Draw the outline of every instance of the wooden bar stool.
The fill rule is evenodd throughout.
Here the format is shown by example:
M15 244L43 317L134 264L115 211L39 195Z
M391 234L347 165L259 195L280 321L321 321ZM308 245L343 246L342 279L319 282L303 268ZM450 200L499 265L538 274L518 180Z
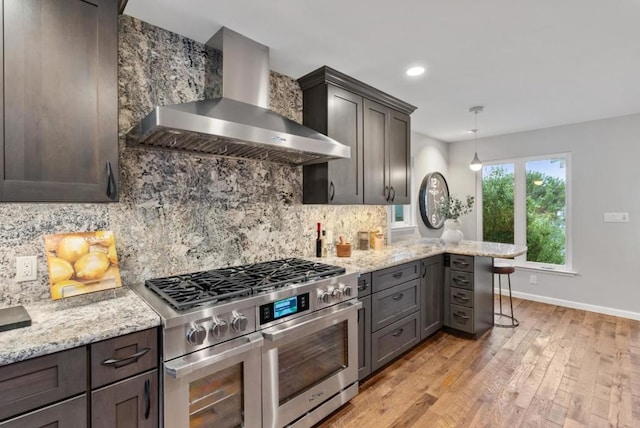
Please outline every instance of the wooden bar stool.
M514 316L513 310L511 286L510 275L515 272L515 268L510 265L495 265L493 268L493 274L498 274L499 288L499 297L500 311L493 313L499 316L498 320L494 320L494 325L498 327L513 328L519 326L519 321ZM501 276L507 274L509 291L509 300L511 315L504 314L502 307L502 297ZM505 323L501 321L504 318L510 319L510 322Z

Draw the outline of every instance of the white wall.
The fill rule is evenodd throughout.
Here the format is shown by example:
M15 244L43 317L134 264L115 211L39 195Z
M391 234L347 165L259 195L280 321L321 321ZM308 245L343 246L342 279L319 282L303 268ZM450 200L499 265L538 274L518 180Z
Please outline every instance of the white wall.
M414 214L419 233L421 237L440 237L443 229L429 229L424 223L420 215L418 200L421 183L426 174L436 171L442 173L445 179L449 180L448 167L448 144L434 139L423 134L412 132L413 179L412 197L414 201Z
M537 285L528 284L530 272L519 270L512 279L515 295L522 293L524 297L640 319L640 113L620 117L481 139L477 140L479 158L484 161L567 152L571 154L572 206L571 218L573 226L573 268L579 275L570 277L537 272ZM469 170L468 165L473 156L473 141L449 144L449 188L458 195L475 194L476 174ZM603 212L629 212L630 223L603 223ZM476 220L469 217L462 223L466 239L476 239Z

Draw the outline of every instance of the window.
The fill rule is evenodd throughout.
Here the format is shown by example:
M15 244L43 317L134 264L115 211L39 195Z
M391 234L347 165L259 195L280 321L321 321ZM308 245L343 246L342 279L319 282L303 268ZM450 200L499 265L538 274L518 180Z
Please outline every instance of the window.
M479 225L483 241L510 243L528 246L528 251L521 261L525 265L550 269L570 266L568 210L569 180L569 156L564 154L541 157L519 159L485 164L482 169L481 190L481 217Z
M412 225L411 216L411 209L412 205L391 205L391 227L397 227L410 226Z

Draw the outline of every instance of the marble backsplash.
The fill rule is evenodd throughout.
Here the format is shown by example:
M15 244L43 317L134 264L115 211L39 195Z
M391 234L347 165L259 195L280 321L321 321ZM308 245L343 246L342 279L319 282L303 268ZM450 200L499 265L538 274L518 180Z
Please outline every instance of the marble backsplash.
M123 14L119 22L119 68L120 202L108 204L17 204L0 203L0 307L49 298L48 277L43 247L43 234L107 229L115 231L123 284L133 284L154 277L293 256L313 256L316 223L320 222L337 237L340 233L355 243L357 231L378 228L386 232L386 206L314 206L302 204L302 168L269 163L126 147L122 136L156 104L170 104L214 97L220 95L222 54L201 44ZM271 72L271 109L298 122L302 116L302 94L294 79ZM38 254L38 281L15 283L15 256Z

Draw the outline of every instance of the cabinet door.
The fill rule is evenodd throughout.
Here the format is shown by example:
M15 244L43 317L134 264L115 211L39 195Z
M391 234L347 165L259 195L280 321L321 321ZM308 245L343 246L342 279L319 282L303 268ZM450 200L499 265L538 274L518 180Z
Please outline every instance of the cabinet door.
M390 203L399 205L406 204L410 204L410 196L411 188L410 184L411 176L410 151L410 116L391 109L390 119L389 152L389 169Z
M113 427L126 428L154 428L158 426L158 378L157 369L151 372L142 374L92 392L92 410L91 419L93 428L109 428Z
M65 401L13 419L0 423L0 428L23 428L27 427L32 428L82 428L87 426L87 409L86 394L73 399Z
M435 256L421 261L422 266L421 291L422 295L421 322L421 340L423 340L440 329L442 327L444 318L443 309L443 288L444 272L442 256Z
M364 150L364 204L388 204L390 192L389 185L389 156L388 149L390 114L391 110L386 107L369 100L365 98L364 103L364 139L365 143Z
M363 101L362 97L332 86L328 86L328 124L327 135L343 144L348 145L351 150L351 158L335 160L328 162L329 194L329 203L336 204L354 204L363 202L363 180L362 176L363 160L363 129L362 125L363 117Z
M3 66L0 75L3 83L0 89L1 135L0 152L0 201L54 201L85 202L117 200L118 154L117 115L117 0L4 0L0 35Z
M358 311L358 377L360 381L371 373L371 296L367 296L359 299L363 306Z

